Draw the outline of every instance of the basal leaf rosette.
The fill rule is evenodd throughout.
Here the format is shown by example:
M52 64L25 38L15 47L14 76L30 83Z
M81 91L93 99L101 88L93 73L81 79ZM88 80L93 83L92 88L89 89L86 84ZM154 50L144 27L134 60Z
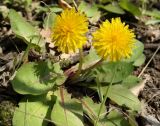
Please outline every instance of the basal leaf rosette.
M132 49L134 48L135 44L135 36L132 30L130 30L128 25L125 25L125 23L122 23L120 18L112 18L111 22L110 22L107 20L101 25L99 30L98 30L94 33L93 34L93 45L95 49L96 50L98 55L102 57L103 59L107 59L107 60L115 62L121 60L121 59L130 58L130 57L132 54Z
M86 34L88 31L88 22L87 17L83 14L79 12L75 12L77 11L73 8L71 9L66 9L60 14L62 15L58 15L55 20L55 23L52 29L52 40L56 47L57 45L58 49L58 50L63 52L64 53L70 53L75 52L79 49L81 49L86 42L87 41Z

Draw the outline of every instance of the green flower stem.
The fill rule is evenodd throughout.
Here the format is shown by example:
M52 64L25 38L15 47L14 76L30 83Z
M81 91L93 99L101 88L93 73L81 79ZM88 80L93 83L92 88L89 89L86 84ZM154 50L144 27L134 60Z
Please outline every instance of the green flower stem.
M74 80L78 78L82 70L83 60L83 50L81 49L79 49L80 58L79 61L80 59L79 63L78 70L74 76L73 76L72 80Z
M116 70L118 65L117 63L114 70L114 73L112 77L111 81L105 93L104 98L100 106L100 108L98 112L98 116L95 122L94 126L97 126L98 122L100 118L100 114L105 103L107 99L108 95L108 93L113 83L114 78L116 74Z
M102 87L98 77L96 77L96 81L98 89L98 93L100 98L101 103L103 100L103 94L101 88Z

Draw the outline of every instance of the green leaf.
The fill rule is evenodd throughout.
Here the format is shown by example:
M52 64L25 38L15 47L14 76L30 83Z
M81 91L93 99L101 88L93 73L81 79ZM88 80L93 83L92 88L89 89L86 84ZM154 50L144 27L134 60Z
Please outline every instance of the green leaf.
M122 81L122 85L128 88L131 88L137 85L137 83L138 85L141 79L133 75L131 75L129 76Z
M120 8L118 4L109 4L105 5L98 5L98 7L110 12L118 14L125 14L125 11L121 8Z
M60 98L64 100L63 102L61 99L62 105L63 103L65 108L63 109L66 109L70 111L76 115L77 116L83 121L83 112L82 105L77 99L73 98L71 98L71 94L69 94L66 90L66 89L61 90L63 91L57 90L59 91L55 92L57 97L60 99Z
M92 70L92 76L98 77L100 82L102 83L106 83L107 81L107 83L111 82L114 72L115 70L116 72L115 76L112 82L115 83L119 82L121 81L132 73L133 69L133 65L131 63L121 62L115 63L117 62L105 62L103 63L96 68ZM114 69L117 68L116 70Z
M134 94L133 95L131 91L124 86L120 84L115 84L114 86L113 84L108 93L108 98L109 98L117 104L121 106L127 107L133 111L139 111L141 107L141 105L139 100ZM89 85L89 88L94 89L92 90L98 91L98 87L95 86L97 85ZM101 89L102 89L103 96L105 94L106 90L108 87L109 86L105 86L103 85Z
M97 54L95 49L93 48L91 48L88 55L87 55L83 58L83 62L82 69L84 70L88 68L94 64L98 61L100 60L100 58ZM80 76L78 80L81 81L90 81L94 79L95 77L92 71L90 72L87 73L87 71L84 75L83 73L82 76ZM78 69L78 65L79 65L78 63L75 67Z
M52 89L55 86L53 85L58 85L63 84L66 78L63 73L63 72L60 68L59 64L58 63L52 64L48 62L42 62L34 63L36 62L32 62L25 64L20 67L17 72L15 77L14 78L11 82L12 82L13 89L17 92L21 94L28 94L37 95L45 93Z
M160 19L160 11L156 9L154 9L151 11L146 10L144 13L144 15L147 15L155 18Z
M49 13L47 12L55 13L59 13L63 11L63 9L58 6L54 4L46 6L41 7L43 6L38 6L36 10L35 9L36 13L42 13L40 12Z
M25 8L28 7L32 4L32 0L25 0ZM27 9L28 9L29 8L27 8Z
M129 62L133 62L137 60L143 53L144 47L143 43L137 40L136 39L135 47L133 49L133 53L129 59L125 59L124 61Z
M93 17L89 18L89 20L91 23L95 23L100 19L101 15L100 16L100 11L97 11Z
M95 49L93 48L91 48L88 55L83 58L83 69L87 68L88 67L92 64L93 64L99 60L100 60L100 58L97 54Z
M78 9L79 11L84 12L87 16L88 17L93 17L94 15L98 10L98 9L94 4L93 6L83 1L82 1L79 6Z
M137 113L135 112L133 112L129 110L128 112L127 110L128 115L128 119L130 126L139 126L137 120L136 122Z
M113 101L119 105L122 106L130 108L132 111L139 111L141 107L141 105L139 99L126 88L124 86L120 85L112 85L111 89L109 90L108 97ZM106 89L105 88L103 92L105 92Z
M58 97L56 101L56 102L52 110L51 117L51 119L54 123L55 121L56 126L77 126L78 123L78 126L84 126L81 120L73 113L69 110L68 109L64 109L63 105L60 101L59 103Z
M42 119L47 118L49 118L51 111L52 104L51 101L49 101L46 97L48 96L44 95L40 95L42 96L28 96L22 99L19 103L19 107L17 107L14 113L13 120L12 119L13 125L14 126L47 126L47 122Z
M141 54L138 59L136 59L133 65L136 66L140 66L144 63L146 58L144 54Z
M88 97L84 97L82 100L82 103L84 111L89 117L93 120L97 119L98 115L98 114L100 107L101 104L99 103L92 102L94 101L92 99ZM102 118L106 115L103 113L106 113L106 109L104 105L103 107L100 115L100 118Z
M141 14L141 12L138 7L133 4L128 0L120 0L119 4L120 6L121 7L125 10L131 13L136 16L140 16Z
M0 5L0 13L3 17L4 19L7 18L9 11L10 10L6 7L8 6Z
M52 12L53 13L48 13L48 14L45 19L44 22L44 23L43 27L47 29L50 28L52 28L54 24L55 19L57 15L56 14Z
M96 63L96 62L100 60L100 58L97 54L95 49L93 48L92 47L89 51L89 54L87 55L83 58L83 63L82 68L83 70L88 68L92 65ZM80 76L79 79L79 80L83 81L84 80L91 80L89 79L93 80L93 74L91 73L92 74L88 73L90 74L85 75L87 74L82 74L81 78ZM78 63L75 67L78 69L78 65L79 65Z
M105 4L105 3L112 2L114 1L112 0L99 0L101 4L102 3Z
M105 126L130 126L128 122L124 117L125 116L116 110L112 110L107 116L108 117L106 117L102 120L100 120L101 122L105 124Z
M154 25L160 23L160 19L150 19L152 20L147 20L145 23L145 25Z
M50 12L58 13L63 11L63 9L58 6L54 5L53 5L48 8L52 11Z
M111 81L114 71L114 69L117 64L117 63L108 62L104 62L101 64L96 68L92 69L89 73L85 74L82 77L81 75L82 80L88 81L92 80L96 77L98 77L101 83L106 83L107 81L107 83ZM113 83L116 83L121 81L129 75L133 71L133 67L132 63L127 63L130 61L120 62L118 64L118 68L116 70L116 75L113 81ZM83 65L82 68L85 69L89 67L89 66L95 64L98 60L99 62L100 58L97 54L95 50L96 49L91 49L88 55L84 57L83 61ZM136 57L135 55L133 58ZM137 43L139 43L138 41Z
M37 30L30 24L21 16L14 10L11 9L9 13L9 17L11 25L11 28L16 35L20 38L24 40L27 44L31 44L37 47L42 47L44 46L44 42L39 33L38 30Z
M78 9L80 11L85 13L88 18L91 18L89 19L91 22L95 22L99 20L100 16L100 11L98 11L98 8L96 4L92 4L92 5L87 3L83 1L82 1L79 6Z

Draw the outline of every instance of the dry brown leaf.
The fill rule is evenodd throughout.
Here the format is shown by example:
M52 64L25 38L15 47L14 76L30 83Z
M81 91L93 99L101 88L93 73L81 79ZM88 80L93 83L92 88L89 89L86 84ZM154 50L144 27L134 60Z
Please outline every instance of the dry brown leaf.
M145 78L140 84L130 89L130 90L134 95L138 96L141 90L143 90L144 87L147 81L151 79L150 75L146 74L144 76Z
M48 29L42 29L40 33L43 38L44 38L46 42L51 42L51 31L48 27Z

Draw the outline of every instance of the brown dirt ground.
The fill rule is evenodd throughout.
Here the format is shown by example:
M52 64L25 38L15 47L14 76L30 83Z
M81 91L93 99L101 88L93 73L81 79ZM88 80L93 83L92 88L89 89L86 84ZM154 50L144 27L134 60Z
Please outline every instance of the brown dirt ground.
M144 74L146 74L150 76L150 78L146 83L144 88L140 93L139 97L144 103L145 115L145 116L150 118L151 120L155 120L160 122L160 50L159 50L153 59L144 72ZM160 45L160 25L148 26L141 25L135 29L136 35L137 33L137 38L144 43L144 49L145 47L144 53L146 56L146 61L143 68L153 55L153 54ZM142 67L137 69L137 73L139 73L142 69ZM154 124L150 124L148 123L149 126L151 126ZM148 126L146 125L144 124L144 126ZM160 124L156 124L159 125L160 125ZM155 123L154 125L156 125Z

